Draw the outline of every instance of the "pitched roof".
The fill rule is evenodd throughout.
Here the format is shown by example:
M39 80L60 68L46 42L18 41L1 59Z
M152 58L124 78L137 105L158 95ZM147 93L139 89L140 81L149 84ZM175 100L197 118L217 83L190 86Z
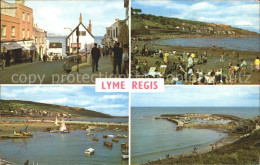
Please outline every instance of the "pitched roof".
M94 38L96 38L92 35L93 34L89 32L88 28L87 28L81 23L79 23L76 27L66 38L66 41L73 33L74 32L75 32L80 25L82 25L90 35Z
M62 48L62 43L57 42L53 42L49 44L49 48Z

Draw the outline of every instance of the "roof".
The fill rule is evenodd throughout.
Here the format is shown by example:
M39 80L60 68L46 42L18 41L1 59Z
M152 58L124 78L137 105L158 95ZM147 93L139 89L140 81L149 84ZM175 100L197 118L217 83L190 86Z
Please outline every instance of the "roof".
M49 44L49 48L62 48L62 43L57 42L53 42Z
M66 41L73 33L74 32L75 32L80 25L82 25L90 35L94 38L96 38L92 35L93 34L89 32L88 28L87 28L81 23L79 23L76 27L66 38Z

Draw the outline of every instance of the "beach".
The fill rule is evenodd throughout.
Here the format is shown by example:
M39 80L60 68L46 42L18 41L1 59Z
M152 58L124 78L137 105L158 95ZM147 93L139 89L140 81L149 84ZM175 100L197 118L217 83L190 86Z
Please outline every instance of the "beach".
M237 50L235 51L217 47L213 48L207 47L185 47L179 46L159 45L153 44L147 41L133 41L132 50L137 47L140 53L144 45L147 50L152 49L162 50L163 52L167 51L170 55L168 57L168 62L173 63L179 63L178 57L187 66L187 58L183 54L188 52L190 53L195 52L199 56L206 52L207 52L207 63L195 64L195 68L201 70L206 73L207 73L213 69L216 70L222 70L222 74L228 78L229 78L229 65L230 61L233 65L241 64L243 62L240 60L245 60L247 64L246 70L246 74L238 78L240 80L237 82L227 81L226 80L226 84L246 84L244 85L259 84L260 80L259 72L255 71L256 70L251 71L251 65L254 65L254 61L256 57L260 57L260 52L246 51L241 51ZM133 74L136 69L134 63L139 60L141 64L143 61L147 61L148 68L153 67L157 67L157 70L159 70L158 66L155 64L159 62L163 66L164 62L162 58L160 58L158 54L154 55L144 56L132 52L133 60L132 59L132 77L143 77L143 75L139 75L137 76ZM162 76L165 80L165 84L172 84L172 78L176 75L177 71L173 71L169 74L165 74ZM193 83L185 80L184 84L190 85ZM194 60L195 62L199 59L196 56ZM221 59L223 53L223 62ZM171 53L176 50L175 54Z

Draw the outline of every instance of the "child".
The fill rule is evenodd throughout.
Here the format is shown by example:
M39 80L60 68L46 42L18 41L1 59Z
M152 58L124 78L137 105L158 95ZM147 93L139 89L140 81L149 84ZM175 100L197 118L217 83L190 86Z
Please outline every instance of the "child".
M252 73L254 70L254 65L251 61L250 68Z

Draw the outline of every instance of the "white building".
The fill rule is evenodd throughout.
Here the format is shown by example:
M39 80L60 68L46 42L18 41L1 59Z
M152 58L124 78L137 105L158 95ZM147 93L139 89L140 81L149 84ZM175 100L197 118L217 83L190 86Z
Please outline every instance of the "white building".
M48 55L51 60L56 59L62 59L62 43L57 42L53 42L49 44Z
M83 25L82 21L82 17L80 13L80 19L78 26L70 33L66 39L66 51L67 55L76 54L77 52L77 28L79 32L79 53L82 54L89 53L94 44L95 39L93 35L92 34L92 28L91 19L89 22L89 27L87 28Z

